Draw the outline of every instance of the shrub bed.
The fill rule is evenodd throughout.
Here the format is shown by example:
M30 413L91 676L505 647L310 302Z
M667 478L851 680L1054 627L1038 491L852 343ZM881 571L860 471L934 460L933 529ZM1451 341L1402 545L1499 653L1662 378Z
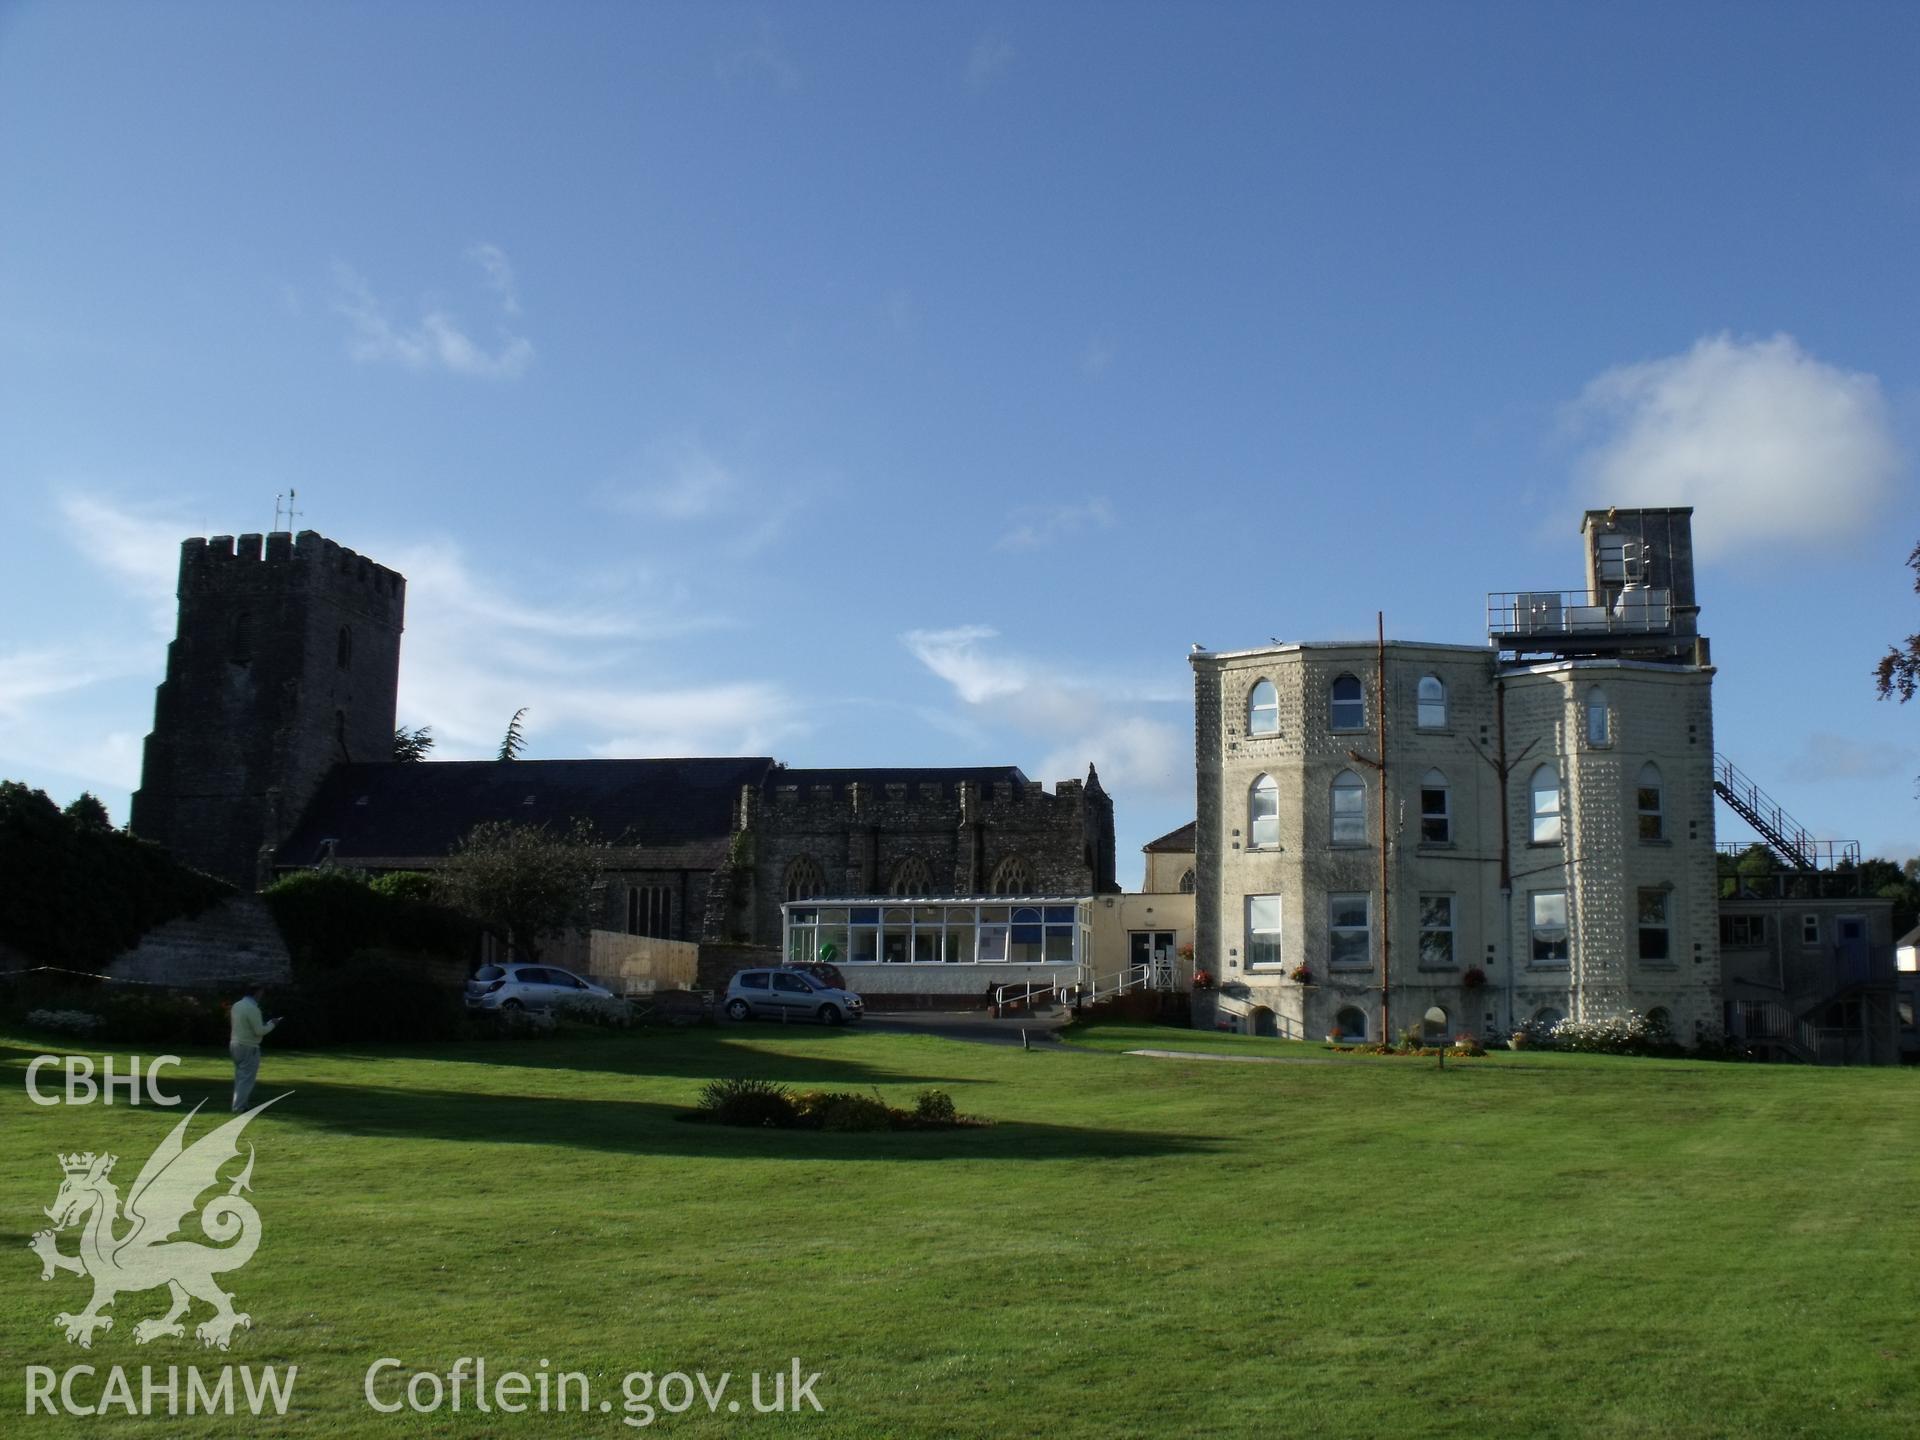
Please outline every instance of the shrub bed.
M709 1082L701 1091L698 1108L684 1115L683 1119L751 1128L805 1129L839 1133L928 1130L976 1127L988 1122L958 1113L949 1094L932 1089L919 1093L911 1110L890 1106L877 1095L832 1091L794 1092L777 1083L755 1078L729 1078Z

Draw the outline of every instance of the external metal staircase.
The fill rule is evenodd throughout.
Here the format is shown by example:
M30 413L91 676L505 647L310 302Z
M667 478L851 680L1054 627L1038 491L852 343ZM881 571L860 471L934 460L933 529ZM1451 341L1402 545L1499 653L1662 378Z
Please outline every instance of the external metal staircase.
M1784 862L1798 870L1811 871L1817 868L1822 843L1816 840L1724 755L1716 754L1714 758L1714 788L1717 794L1768 843Z

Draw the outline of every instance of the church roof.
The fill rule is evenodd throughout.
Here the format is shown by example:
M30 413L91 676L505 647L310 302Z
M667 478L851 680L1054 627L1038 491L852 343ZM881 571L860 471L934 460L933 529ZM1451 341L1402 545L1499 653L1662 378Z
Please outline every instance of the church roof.
M1149 842L1142 847L1144 852L1190 853L1196 850L1196 822L1189 822L1177 829Z
M601 840L660 849L716 841L723 856L741 786L762 786L776 769L770 757L549 760L341 764L334 767L276 858L280 866L315 864L328 840L335 841L334 857L342 862L444 857L472 827L487 820L508 820L566 828L577 818L588 820Z

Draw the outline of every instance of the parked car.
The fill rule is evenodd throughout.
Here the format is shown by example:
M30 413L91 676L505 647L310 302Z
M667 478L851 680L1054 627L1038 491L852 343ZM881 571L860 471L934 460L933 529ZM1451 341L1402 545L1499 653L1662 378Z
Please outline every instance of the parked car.
M465 999L470 1008L510 1011L587 1009L618 1017L626 1015L626 1002L607 989L563 969L551 966L516 963L481 967L467 983Z
M791 967L768 969L747 969L735 974L727 990L723 1008L729 1018L740 1022L756 1016L789 1019L816 1019L830 1026L861 1019L865 1011L862 997L843 988L828 985L810 974Z

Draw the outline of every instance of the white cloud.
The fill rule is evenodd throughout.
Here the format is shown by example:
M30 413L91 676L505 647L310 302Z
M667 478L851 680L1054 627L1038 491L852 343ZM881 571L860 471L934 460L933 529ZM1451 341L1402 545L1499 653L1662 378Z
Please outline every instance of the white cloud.
M1092 497L1082 503L1019 507L1009 515L1010 528L996 540L996 548L1007 550L1027 550L1039 548L1089 531L1109 529L1116 523L1110 503L1105 497Z
M976 89L986 88L1003 78L1017 57L1017 52L1005 34L996 30L986 32L977 39L971 48L964 73L967 84Z
M1816 732L1807 737L1798 753L1788 761L1786 773L1792 780L1810 782L1903 779L1920 763L1920 753L1910 746L1862 740L1829 732Z
M83 556L146 608L152 627L160 634L171 635L175 627L175 598L183 537L193 533L191 525L169 509L110 502L90 492L71 492L56 499L69 535Z
M410 325L394 322L363 276L344 263L335 263L333 309L350 323L349 354L360 363L396 363L413 370L441 369L456 375L499 380L519 378L533 361L534 349L527 337L514 333L504 322L518 313L519 305L510 265L498 246L476 245L467 254L482 268L484 285L494 296L501 315L496 345L491 350L473 338L444 308L425 306L418 321Z
M545 753L542 736L567 735L566 753L609 755L768 753L775 741L802 728L793 702L776 685L752 683L679 687L661 682L659 668L644 653L648 643L726 625L724 617L691 613L679 595L612 593L583 584L581 594L535 599L492 583L450 540L380 545L375 553L408 577L408 610L401 671L401 723L433 727L437 759L490 758L515 709L530 707L523 723L535 756Z
M1017 693L1031 683L1025 668L1017 662L984 654L984 643L997 638L997 631L985 626L964 626L941 630L913 630L902 636L903 643L928 669L954 687L960 699L968 705L979 705Z
M738 475L701 444L688 441L655 448L649 458L636 465L640 479L617 487L611 499L617 508L673 520L701 519L732 510L742 486Z
M927 669L951 686L962 705L965 731L979 736L997 726L1009 728L1044 746L1036 773L1043 779L1078 778L1092 762L1110 789L1123 788L1136 795L1191 798L1192 784L1190 728L1158 718L1153 710L1184 698L1170 691L1107 677L1074 675L1067 666L1001 653L993 643L1000 637L990 626L969 625L937 630L915 630L902 635L902 642Z
M483 270L485 287L495 294L504 313L509 316L519 316L520 307L514 273L507 256L497 245L481 241L468 248L467 256Z
M1569 411L1572 424L1592 439L1578 466L1578 496L1586 506L1693 506L1696 549L1708 557L1756 545L1841 542L1862 532L1880 511L1904 466L1879 381L1873 375L1843 370L1812 358L1788 335L1741 341L1725 334L1701 339L1685 354L1616 367L1593 379Z
M785 91L797 90L802 78L800 69L787 52L770 20L762 15L757 21L754 36L748 43L716 60L714 72L725 83L760 82Z
M14 724L23 720L37 701L90 686L105 677L90 654L49 648L0 654L0 723Z

